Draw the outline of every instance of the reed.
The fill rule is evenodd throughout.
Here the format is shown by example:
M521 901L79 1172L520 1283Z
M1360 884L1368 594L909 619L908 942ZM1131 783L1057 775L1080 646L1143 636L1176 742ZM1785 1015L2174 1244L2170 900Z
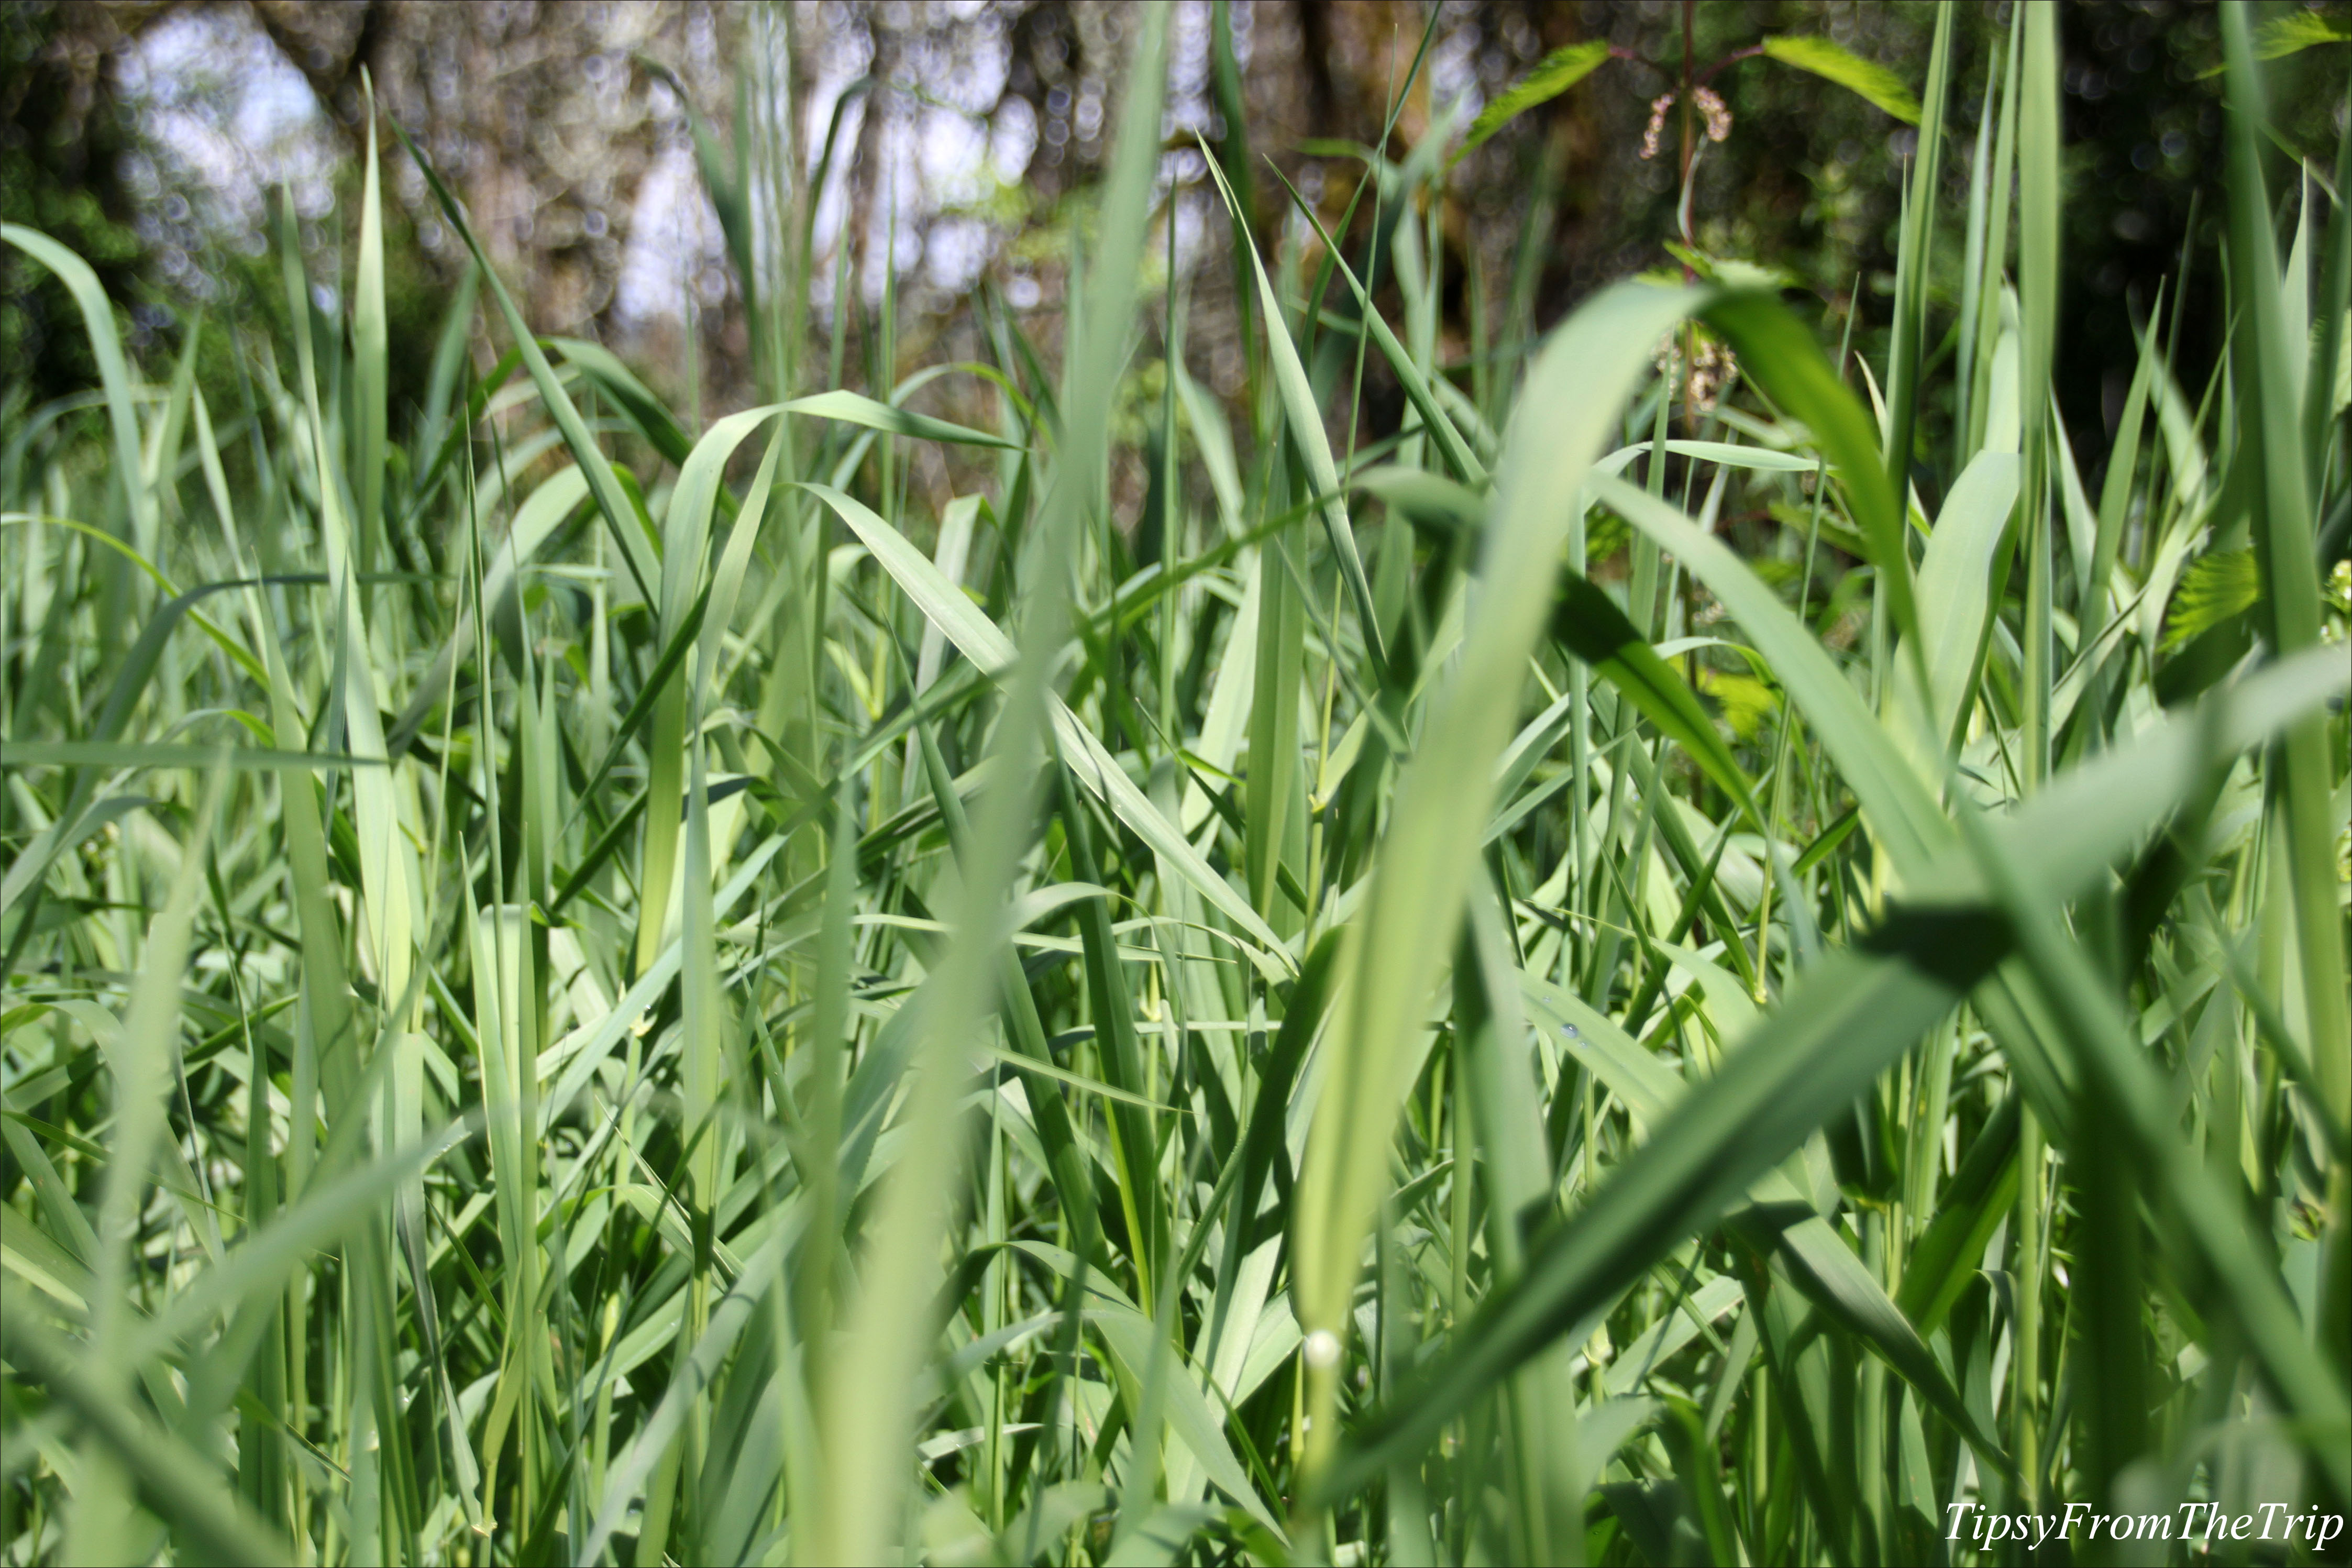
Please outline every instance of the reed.
M102 384L13 421L0 461L7 861L0 935L0 1559L9 1563L1988 1563L2055 1559L1981 1522L2018 1513L2343 1512L2352 1495L2346 884L2347 334L2352 153L2302 174L2283 263L2257 35L2227 6L2229 354L2208 385L2182 384L2151 325L2095 497L2051 410L2062 275L2055 23L2022 6L1977 127L1952 123L1957 41L1890 75L1808 39L1758 47L1920 121L1888 363L1864 364L1805 312L1692 252L1682 280L1609 287L1540 337L1500 307L1476 373L1439 363L1431 210L1458 126L1361 172L1380 257L1250 207L1213 149L1253 337L1244 393L1222 403L1185 372L1181 290L1157 272L1164 12L1146 13L1057 356L986 297L967 426L919 412L920 385L803 344L812 245L781 125L704 153L747 289L765 404L699 425L601 348L537 336L421 153L371 134L344 315L320 314L285 230L286 335L195 324L173 363L132 363L89 268L39 233L0 227L81 303ZM387 408L382 165L413 155L477 258L420 416ZM1400 431L1353 435L1369 365L1406 391ZM207 405L201 334L228 335L239 400ZM1513 113L1607 65L1590 52L1541 66ZM2203 1544L2087 1542L2078 1556L2204 1562ZM908 479L926 444L970 487L935 508ZM478 305L506 353L485 376L460 352ZM1969 171L1966 210L1937 212L1945 165Z

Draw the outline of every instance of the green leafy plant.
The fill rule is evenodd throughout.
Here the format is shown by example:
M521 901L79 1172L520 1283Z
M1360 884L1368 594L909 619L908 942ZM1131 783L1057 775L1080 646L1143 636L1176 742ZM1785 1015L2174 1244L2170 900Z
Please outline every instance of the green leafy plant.
M1900 121L1917 125L1921 113L1919 103L1897 75L1884 67L1860 58L1827 38L1811 36L1770 36L1694 70L1686 62L1675 90L1662 104L1677 98L1690 100L1710 122L1723 110L1709 84L1728 66L1761 56L1843 87ZM1611 58L1643 64L1633 51L1595 40L1563 47L1548 54L1514 84L1483 108L1451 156L1457 163L1514 119L1570 89ZM2264 47L2287 52L2274 46L2293 32L2294 49L2336 38L2324 20L2314 17L2295 29L2283 30L2276 23L2264 30ZM1686 36L1694 22L1687 8L1684 17ZM1720 141L1711 123L1708 134Z

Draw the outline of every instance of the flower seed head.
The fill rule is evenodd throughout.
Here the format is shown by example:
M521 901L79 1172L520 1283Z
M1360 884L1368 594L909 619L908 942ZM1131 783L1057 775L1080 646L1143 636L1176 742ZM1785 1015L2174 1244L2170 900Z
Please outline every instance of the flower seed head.
M1640 156L1644 161L1656 157L1664 125L1665 115L1675 100L1675 94L1669 92L1653 101Z
M1694 101L1704 118L1706 134L1710 142L1722 142L1727 138L1731 125L1731 114L1724 101L1711 88L1700 86L1694 89Z

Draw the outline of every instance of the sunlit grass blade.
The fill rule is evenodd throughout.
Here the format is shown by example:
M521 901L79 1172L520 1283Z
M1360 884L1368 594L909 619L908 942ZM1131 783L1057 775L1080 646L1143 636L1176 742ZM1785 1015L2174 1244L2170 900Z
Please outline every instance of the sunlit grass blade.
M610 464L597 446L521 313L484 252L474 231L434 166L395 121L394 130L423 174L443 213L467 247L514 338L515 347L574 459L587 476L600 509L641 595L653 604L660 570L654 547Z
M841 1376L868 1397L836 1408L824 1436L834 1454L837 1487L795 1553L808 1561L868 1562L899 1533L907 1478L899 1468L910 1418L905 1394L925 1354L923 1310L947 1217L941 1187L950 1165L945 1131L954 1088L964 1075L969 1034L985 1019L1000 946L1003 902L1026 837L1033 759L1043 754L1052 697L1049 681L1067 622L1065 585L1057 574L1031 602L994 752L997 784L983 798L961 892L959 927L923 1015L922 1059L914 1069L909 1151L887 1181L875 1216L878 1247L866 1266L858 1323L838 1363ZM1167 15L1147 13L1127 80L1080 337L1067 371L1061 464L1044 525L1042 560L1058 565L1076 537L1105 454L1108 388L1128 336L1163 89Z
M1473 870L1479 823L1456 808L1464 798L1484 801L1516 713L1522 670L1546 615L1552 565L1567 525L1557 499L1575 492L1614 427L1616 407L1639 381L1658 337L1690 309L1691 296L1637 284L1619 286L1579 310L1536 362L1514 426L1521 437L1497 481L1496 512L1484 548L1476 621L1404 774L1361 921L1333 1047L1335 1058L1298 1192L1299 1315L1310 1331L1344 1336L1362 1236L1377 1208L1395 1111L1419 1065L1415 1048ZM1336 1398L1328 1362L1314 1384L1318 1447L1328 1454Z
M2319 592L2296 388L2301 371L2295 341L2288 335L2256 135L2266 109L2254 70L2243 5L2231 5L2222 13L2231 117L2229 133L2231 280L2242 323L2231 341L2237 396L2243 401L2247 447L2238 460L2249 469L2256 559L2263 579L2263 608L2273 647L2283 656L2311 647L2320 641ZM2315 714L2291 730L2284 741L2280 812L2285 827L2305 1010L2324 1098L2341 1122L2352 1118L2352 1011L2347 1004L2341 918L2332 862L2339 824L2332 808L2326 721ZM2339 1171L2330 1200L2338 1227L2347 1220L2346 1176Z
M1912 907L1896 910L1862 942L1815 964L1709 1082L1687 1095L1580 1215L1561 1225L1534 1249L1522 1285L1492 1298L1459 1346L1388 1406L1322 1484L1344 1489L1383 1466L1391 1448L1411 1448L1553 1337L1611 1303L1668 1248L1717 1215L1734 1194L1792 1150L1987 976L2013 947L2002 905L1988 906L1970 850L1956 844L1938 858ZM2039 896L2074 893L2149 830L2197 779L2210 753L2255 743L2343 688L2345 677L2307 661L2282 669L2229 710L2178 719L2133 748L2076 771L1996 830L2010 854L2030 858Z
M1800 621L1738 557L1676 510L1622 480L1601 477L1592 481L1598 498L1677 556L1727 606L1801 710L1903 875L1917 872L1950 839L1950 829L1916 770L1905 761L1853 689Z
M1248 152L1288 34L1220 1L1087 23L1066 64L1108 91L1104 124L988 198L978 284L942 293L937 221L884 189L896 117L942 115L913 56L828 72L843 17L756 6L716 17L734 91L639 60L682 110L733 272L720 299L690 241L666 300L523 290L496 181L418 160L413 232L356 117L334 205L280 201L260 266L229 265L202 320L106 300L110 270L13 226L1 247L72 342L28 341L35 383L79 360L87 388L0 405L0 1559L47 1561L1328 1563L2007 1561L1970 1522L2073 1517L2182 1497L2317 1520L2343 1489L2351 1265L2340 922L2347 472L2337 395L2352 268L2352 135L2320 115L2329 52L2258 70L2272 29L2222 8L2215 166L2161 160L2151 180L2228 203L2218 279L2193 216L2179 272L2106 310L2063 202L2113 126L2073 112L2066 14L1763 40L1703 6L1551 58L1643 95L1695 172L1672 218L1604 190L1598 211L1684 225L1693 287L1584 281L1585 99L1518 118L1458 163L1461 16L1429 8L1367 144L1290 123L1287 206ZM1919 124L1838 176L1838 212L1884 229L1882 274L1748 245L1721 182L1805 81L1840 113ZM1976 118L1963 245L1951 201L1953 114ZM1364 19L1330 16L1335 89ZM1829 323L1769 280L1831 285Z
M0 225L0 237L41 263L64 283L77 308L100 373L114 448L115 474L124 489L133 526L132 542L142 555L154 555L160 526L152 493L141 480L146 470L142 459L142 434L132 399L133 384L108 297L89 265L65 245L37 230L11 223Z

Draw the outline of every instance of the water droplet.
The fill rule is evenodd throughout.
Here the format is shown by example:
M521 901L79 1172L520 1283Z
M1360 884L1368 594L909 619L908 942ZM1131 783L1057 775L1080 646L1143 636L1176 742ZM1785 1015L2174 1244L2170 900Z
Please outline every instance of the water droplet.
M1564 1037L1570 1038L1580 1038L1580 1031L1576 1025L1570 1024L1562 1026L1561 1032Z

